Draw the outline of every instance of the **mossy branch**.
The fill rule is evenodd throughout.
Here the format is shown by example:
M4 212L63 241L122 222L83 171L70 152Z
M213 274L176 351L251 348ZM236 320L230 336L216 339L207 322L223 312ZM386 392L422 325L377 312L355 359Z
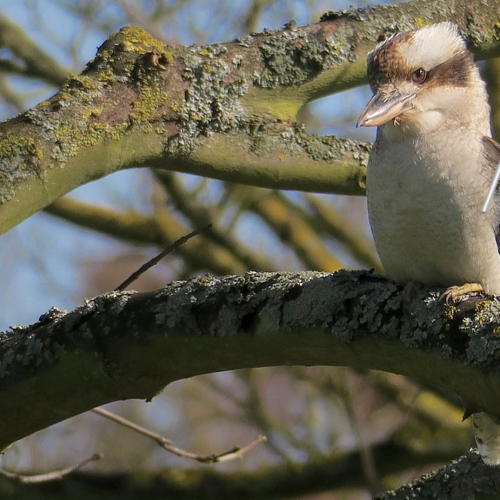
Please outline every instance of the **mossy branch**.
M411 302L400 287L370 273L342 271L332 275L324 273L249 273L245 276L209 277L174 283L158 291L146 293L113 293L90 300L70 313L51 310L34 325L3 334L0 338L0 446L5 448L11 442L64 419L108 402L131 398L150 399L172 381L201 374L241 368L286 365L350 366L362 369L370 368L409 376L458 396L470 408L500 416L500 368L497 361L500 345L496 333L500 326L498 302L490 300L467 302L459 308L439 305L436 293L418 292Z
M416 0L407 3L326 14L320 23L249 35L228 43L203 46L168 46L153 38L142 29L127 27L108 38L82 74L69 78L56 95L17 117L0 125L0 232L4 232L77 186L121 169L145 165L264 187L350 194L364 194L364 171L369 150L367 145L343 139L308 135L294 120L298 110L313 99L364 83L365 55L381 35L447 19L457 23L478 58L500 55L499 0L487 2Z

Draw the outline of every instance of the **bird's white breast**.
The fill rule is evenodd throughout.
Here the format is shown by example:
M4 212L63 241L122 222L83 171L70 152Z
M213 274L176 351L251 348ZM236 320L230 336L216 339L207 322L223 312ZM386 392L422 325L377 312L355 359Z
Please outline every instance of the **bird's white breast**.
M469 133L455 130L448 133L441 129L435 132L399 140L379 138L374 146L367 172L367 191L369 215L377 249L388 277L400 282L416 281L432 286L448 286L474 282L480 283L489 293L500 293L500 262L490 213L485 215L481 211L489 181L482 172L478 159L482 158L480 137L471 138Z

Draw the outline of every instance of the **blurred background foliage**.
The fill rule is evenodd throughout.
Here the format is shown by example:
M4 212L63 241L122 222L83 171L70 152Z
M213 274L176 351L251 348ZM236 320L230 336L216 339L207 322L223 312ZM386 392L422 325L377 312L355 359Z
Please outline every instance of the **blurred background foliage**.
M111 290L160 249L194 229L212 221L213 230L195 238L140 279L133 287L142 291L158 288L173 280L184 279L205 274L241 274L248 270L335 270L342 268L380 268L368 228L365 198L268 190L144 168L116 174L80 188L1 237L0 328L33 321L52 306L70 309L89 297ZM293 465L310 465L312 471L328 466L330 482L320 488L312 474L301 498L369 499L370 492L394 487L466 451L472 443L468 424L462 424L460 405L403 378L381 373L361 373L347 368L297 367L250 370L215 374L175 383L148 405L141 401L109 404L111 410L167 436L176 445L202 454L217 453L265 434L269 440L248 453L243 460L211 466L230 480L235 471L271 473ZM169 44L200 44L222 42L265 28L279 28L294 18L299 25L317 21L326 10L348 8L348 2L323 0L21 0L2 0L0 7L0 119L6 119L53 94L69 73L79 73L105 38L126 24L138 25ZM167 454L146 439L89 412L16 443L0 460L1 468L34 473L64 467L100 451L106 458L84 469L104 474L119 472L161 474L175 482L184 470L206 475L208 466ZM297 116L310 133L331 134L372 141L373 130L356 130L353 123L370 95L369 88L358 88L310 104ZM500 61L490 61L482 65L491 90L498 88ZM492 112L498 117L500 108L497 90ZM295 494L284 489L278 498L292 498Z

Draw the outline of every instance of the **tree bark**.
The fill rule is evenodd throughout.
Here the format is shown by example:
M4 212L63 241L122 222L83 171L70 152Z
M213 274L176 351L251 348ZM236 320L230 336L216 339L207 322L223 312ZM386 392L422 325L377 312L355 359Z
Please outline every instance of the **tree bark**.
M376 369L410 376L461 398L467 408L500 415L500 367L497 360L500 341L495 334L500 326L498 302L494 300L469 299L457 307L438 304L438 294L422 290L412 294L379 276L364 272L342 272L334 273L248 273L244 276L208 277L173 283L161 290L147 293L112 293L92 299L69 314L53 309L37 323L2 335L0 347L0 444L2 448L14 441L64 419L108 402L132 398L150 399L172 381L207 373L242 368L287 365L326 365Z
M409 484L390 492L377 496L375 500L406 500L412 498L417 498L421 500L445 499L456 500L493 500L499 498L500 492L500 468L488 466L483 463L478 453L473 451L448 465Z

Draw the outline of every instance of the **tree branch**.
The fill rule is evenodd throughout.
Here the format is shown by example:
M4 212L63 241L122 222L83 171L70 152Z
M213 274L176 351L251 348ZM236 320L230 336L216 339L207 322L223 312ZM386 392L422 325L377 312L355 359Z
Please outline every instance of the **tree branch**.
M129 242L162 246L170 244L183 236L189 229L181 224L170 212L163 207L150 217L145 216L130 212L125 213L76 200L69 197L65 197L57 200L46 208L46 212L83 227ZM217 274L242 273L248 269L248 260L245 254L239 255L230 248L225 248L201 235L202 245L197 242L188 243L178 249L178 253L197 270L203 270L210 269Z
M18 327L0 337L0 444L2 448L14 441L66 418L111 401L132 398L150 399L170 382L205 373L242 368L284 365L347 365L359 368L369 368L407 375L461 397L469 407L500 416L500 369L497 360L500 343L495 333L500 326L498 301L472 299L457 307L439 305L436 293L418 292L411 301L400 287L370 273L341 271L332 275L321 273L249 273L242 277L209 277L174 283L161 290L147 293L112 293L92 299L69 314L53 309L30 327Z
M375 500L406 500L410 498L418 498L419 500L448 499L458 500L498 498L500 491L500 482L499 467L485 465L477 452L473 451L448 465L396 490L377 496Z
M70 78L55 96L0 126L0 233L5 231L77 186L121 169L145 165L264 187L362 195L364 189L364 173L369 147L349 140L308 135L295 121L296 112L310 100L361 84L365 79L365 55L381 34L447 19L458 23L477 57L490 57L500 53L498 18L500 0L486 2L415 0L401 5L368 8L327 15L322 23L246 36L229 43L206 46L167 46L138 28L125 27L106 41L81 75Z
M11 20L0 14L0 46L8 49L23 63L22 67L19 63L9 60L0 60L0 64L5 71L20 74L29 77L40 78L50 84L60 86L66 79L68 75L68 71L59 65L55 59L41 49L39 45L27 36L25 32Z

